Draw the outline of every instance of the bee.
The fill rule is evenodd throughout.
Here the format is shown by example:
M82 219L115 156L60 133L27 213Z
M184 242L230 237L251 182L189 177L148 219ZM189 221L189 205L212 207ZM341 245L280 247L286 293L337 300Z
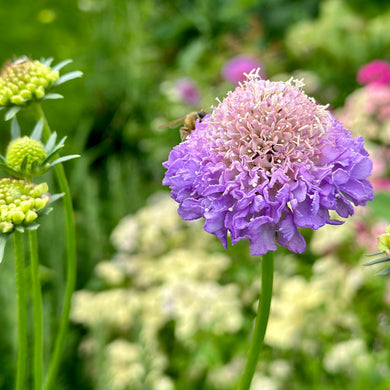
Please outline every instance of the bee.
M207 113L203 110L199 110L201 111L195 111L190 113L184 117L182 118L177 119L166 124L161 127L175 127L181 124L180 131L181 140L184 141L187 137L195 128L196 121L199 120L200 123L206 114L207 116Z

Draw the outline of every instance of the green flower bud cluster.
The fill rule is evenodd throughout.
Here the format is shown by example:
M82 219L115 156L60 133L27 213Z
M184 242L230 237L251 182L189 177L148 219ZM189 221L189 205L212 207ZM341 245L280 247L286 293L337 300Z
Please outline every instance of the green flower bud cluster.
M390 258L390 227L389 225L386 229L386 233L383 234L378 237L378 248L379 250L384 252L387 257Z
M32 169L33 166L37 167L40 166L47 156L47 153L43 144L43 143L27 136L17 138L9 143L5 157L7 165L11 168L17 172L22 172L22 162L24 167L23 171L33 173Z
M25 227L32 224L37 219L39 214L48 205L50 198L48 192L48 187L46 183L42 183L37 185L22 180L18 180L7 178L0 179L0 233L11 233L14 229L21 225Z
M59 77L59 70L54 71L49 67L36 60L33 61L26 58L22 58L13 62L8 62L1 71L0 78L0 106L4 106L17 105L21 106L31 100L39 100L43 98L48 90Z

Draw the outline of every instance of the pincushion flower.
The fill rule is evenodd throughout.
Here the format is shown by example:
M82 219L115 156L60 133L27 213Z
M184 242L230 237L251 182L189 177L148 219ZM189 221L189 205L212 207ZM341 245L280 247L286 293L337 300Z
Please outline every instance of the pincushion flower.
M332 219L328 211L333 210L341 217L346 218L354 213L353 205L365 205L367 201L373 199L373 189L367 179L373 167L361 137L356 138L338 122L324 106L318 104L304 93L301 81L275 82L262 80L257 71L249 73L247 81L241 84L213 109L212 113L196 123L196 128L185 141L174 147L164 165L167 170L162 184L171 186L171 197L179 203L178 212L183 219L190 220L204 217L204 229L218 237L226 249L229 232L233 244L245 238L250 240L251 255L261 255L277 249L276 242L294 252L303 253L306 245L298 227L317 229L326 224L341 224L342 221Z

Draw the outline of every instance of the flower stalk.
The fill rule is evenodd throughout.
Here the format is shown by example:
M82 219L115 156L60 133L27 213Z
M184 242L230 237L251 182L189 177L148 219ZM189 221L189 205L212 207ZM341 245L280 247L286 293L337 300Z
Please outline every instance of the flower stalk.
M26 369L27 357L27 316L26 293L25 269L23 245L23 241L22 234L16 230L14 233L14 251L16 270L16 286L18 310L18 350L17 361L16 384L15 389L20 390L25 388Z
M75 288L76 280L76 250L75 227L73 208L71 196L69 187L64 168L61 163L54 166L54 168L60 190L64 194L63 201L65 213L66 225L66 238L67 278L63 309L58 332L53 353L44 387L46 389L51 389L59 366L65 342L69 322L69 318L71 303L71 298ZM40 103L34 105L38 119L43 121L42 137L45 142L52 133Z
M36 230L29 230L30 256L31 281L32 289L33 314L34 326L34 338L33 367L34 389L38 390L42 390L43 364L43 343L42 320L42 299L39 269L39 264L37 240L37 234Z
M261 292L255 324L251 343L248 354L246 365L239 384L239 390L248 390L250 387L252 379L253 378L261 350L263 345L269 317L273 287L273 279L274 267L273 252L269 252L262 256L262 269Z

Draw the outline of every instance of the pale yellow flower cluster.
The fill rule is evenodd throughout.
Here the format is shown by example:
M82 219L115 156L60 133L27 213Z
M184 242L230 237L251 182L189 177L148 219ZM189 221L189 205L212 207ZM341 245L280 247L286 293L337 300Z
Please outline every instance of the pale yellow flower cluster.
M150 198L147 206L139 210L136 214L125 217L114 230L111 237L113 245L119 252L134 253L153 256L160 255L165 251L180 247L191 248L209 248L214 241L210 235L199 233L201 224L201 221L188 221L184 222L177 213L177 205L166 193L157 193Z
M368 351L365 342L361 339L352 339L341 342L334 345L327 354L324 359L324 366L327 371L334 374L344 372L351 374L356 366L366 367L368 369L371 360L373 360Z
M112 234L112 241L118 252L111 261L100 262L94 272L108 288L97 292L82 290L74 294L71 317L74 322L84 325L93 334L102 327L111 335L130 335L128 339L116 338L106 346L104 372L91 374L102 377L103 383L113 389L141 388L172 389L171 379L164 375L165 357L158 342L159 332L168 322L175 321L175 339L190 351L197 348L196 334L203 332L216 336L239 331L243 325L242 306L238 285L218 283L232 261L226 254L214 250L214 238L203 231L200 224L183 222L178 215L175 204L165 193L153 196L147 206L135 214L122 220ZM86 348L82 351L91 357L100 349L96 346L92 348ZM100 341L93 338L92 344Z
M138 297L132 294L126 289L121 289L117 288L98 292L93 292L86 290L82 290L75 293L73 297L71 317L74 322L82 324L91 328L97 327L103 325L115 330L127 331L133 326L136 319L134 315L137 311L139 307L139 302Z
M106 372L106 380L107 388L114 390L120 390L138 388L144 382L146 387L152 390L174 390L174 385L171 379L161 373L166 367L166 358L161 354L156 355L155 350L149 351L147 345L143 345L136 343L131 343L124 339L117 339L107 345ZM150 353L154 353L152 359Z
M349 308L356 293L363 283L367 273L363 267L350 268L331 255L316 261L313 267L313 274L310 279L306 279L302 276L284 276L276 274L275 281L275 292L272 303L272 308L265 341L269 345L282 349L303 349L308 353L315 353L321 336L339 327L353 331L359 328L359 321L356 314Z

